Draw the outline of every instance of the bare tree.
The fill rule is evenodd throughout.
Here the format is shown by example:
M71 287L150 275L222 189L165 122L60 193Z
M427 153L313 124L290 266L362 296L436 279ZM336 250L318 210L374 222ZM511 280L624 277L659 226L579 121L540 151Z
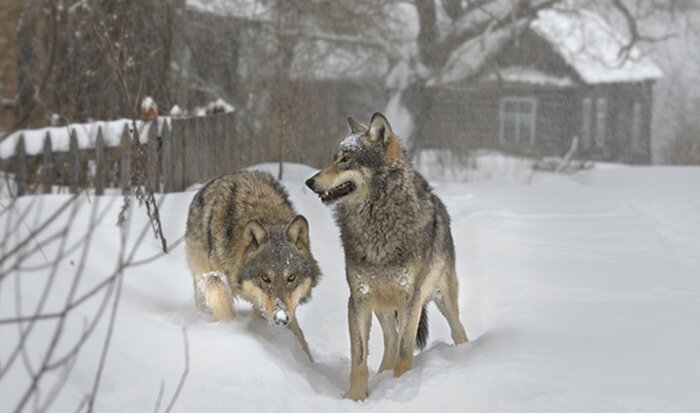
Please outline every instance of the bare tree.
M131 208L118 227L120 242L114 269L100 279L90 273L86 262L95 249L95 230L107 220L112 220L116 197L90 199L83 194L66 197L62 205L47 210L40 197L20 198L1 198L0 223L3 233L0 249L0 290L14 291L14 313L0 313L0 329L4 329L3 358L0 362L0 387L12 385L16 390L21 383L26 383L12 400L3 400L3 404L15 403L13 411L37 410L44 411L51 406L69 378L79 355L87 343L103 339L103 350L95 365L93 386L81 390L85 392L84 404L76 407L80 410L92 411L97 396L117 312L125 271L156 259L165 252L161 252L150 257L137 259L137 253L150 231L151 223L139 228L132 220L135 211ZM184 384L188 367L187 340L185 335L185 367L178 389ZM67 285L69 290L61 297L57 297L56 285ZM82 319L83 328L80 334L75 334L75 324ZM51 331L47 341L44 334L36 334L39 324L42 332ZM179 389L168 405L168 411L175 402ZM62 299L60 307L48 304ZM182 240L177 240L172 246L177 246ZM26 294L30 290L38 294Z
M80 1L32 0L25 2L15 2L1 18L3 25L9 24L16 29L11 42L12 48L0 51L3 61L10 61L16 74L13 85L7 92L17 94L6 98L16 101L13 119L4 127L7 133L30 126L42 126L48 123L66 123L91 119L107 119L138 114L140 101L147 95L152 96L166 108L171 103L171 56L175 15L175 2L170 0L137 2L108 0Z
M405 103L418 127L414 131L414 138L419 141L424 133L419 126L427 123L421 117L428 113L426 109L431 103L431 95L426 90L427 82L431 79L440 77L452 54L459 48L470 43L490 44L484 38L496 32L506 33L508 37L515 38L535 18L540 11L555 8L576 14L580 7L596 7L613 14L611 18L621 20L626 28L627 42L620 49L620 57L624 59L632 48L640 42L651 42L665 39L670 35L666 33L658 35L647 34L638 23L648 16L660 13L673 13L685 3L672 0L653 1L649 0L615 0L611 2L585 2L554 0L478 0L470 1L448 0L415 0L413 3L418 16L419 28L417 36L417 50L414 57L416 61L408 66L414 70L407 77L406 91L400 90L406 98ZM466 77L467 81L480 75L489 61L484 59L483 64L475 67Z

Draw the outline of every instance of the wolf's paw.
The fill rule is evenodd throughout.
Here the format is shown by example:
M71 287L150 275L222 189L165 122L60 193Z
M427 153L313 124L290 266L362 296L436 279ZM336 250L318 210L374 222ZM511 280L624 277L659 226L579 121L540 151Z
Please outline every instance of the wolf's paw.
M357 402L360 401L364 401L368 396L368 390L365 388L351 388L347 394L346 397L347 398Z
M408 371L412 368L412 363L409 361L404 361L398 360L394 368L394 377L397 378L399 377Z
M470 342L468 341L470 340L466 337L462 337L464 338L458 337L460 338L453 338L454 343L455 345L459 345Z
M456 346L457 345L458 345L469 342L468 336L467 336L466 332L462 329L463 330L459 331L452 335L453 340Z

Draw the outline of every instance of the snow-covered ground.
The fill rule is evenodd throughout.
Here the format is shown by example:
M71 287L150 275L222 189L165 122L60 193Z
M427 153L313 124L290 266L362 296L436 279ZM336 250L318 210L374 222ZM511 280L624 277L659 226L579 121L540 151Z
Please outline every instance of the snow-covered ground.
M468 183L432 183L452 214L460 284L461 315L472 342L452 347L446 322L431 306L429 347L417 356L413 370L396 380L388 373L370 378L370 398L360 405L342 398L348 386L349 352L345 302L348 295L343 269L343 254L331 213L302 183L314 171L304 166L288 165L284 182L298 210L309 219L312 247L324 275L311 300L298 314L316 362L310 365L287 329L270 326L254 318L245 304L239 303L239 317L231 323L208 324L194 309L191 281L180 244L163 258L127 271L110 347L95 404L97 412L153 411L163 385L161 411L171 398L186 364L182 328L186 327L189 346L189 372L174 411L296 412L325 411L490 411L573 412L583 411L700 411L700 168L625 167L609 166L571 175L536 174L529 185L510 178ZM113 225L121 203L119 197L83 200L79 220L72 228L74 238L80 236L95 202L111 216L96 229L80 290L85 291L105 278L117 264L120 231ZM91 388L108 323L101 324L85 346L54 405L55 411L73 411ZM194 192L167 195L161 210L167 238L172 241L183 235L187 207ZM29 381L24 361L17 361L0 382L0 411L10 410ZM61 262L48 307L63 305L80 252L75 250ZM50 269L25 273L21 279L22 311L30 312ZM98 299L81 305L67 323L64 347L84 329L83 317L93 317ZM49 321L38 324L29 337L28 363L36 365L31 354L41 354L55 324ZM16 278L13 272L0 288L0 317L16 315ZM41 216L49 216L68 196L23 197L18 210L41 203ZM16 326L0 325L0 368L19 336ZM375 320L371 336L370 367L377 369L381 355L381 333ZM137 254L144 258L158 253L159 242L149 238ZM134 216L130 240L147 220L140 209ZM12 237L21 238L37 219L32 214ZM43 263L41 253L25 265ZM45 247L45 255L55 255L54 244Z

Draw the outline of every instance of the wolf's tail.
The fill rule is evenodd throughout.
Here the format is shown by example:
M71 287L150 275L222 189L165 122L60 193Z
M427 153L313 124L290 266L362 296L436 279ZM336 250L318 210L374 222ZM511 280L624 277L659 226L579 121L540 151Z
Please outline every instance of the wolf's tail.
M423 350L426 347L429 333L428 326L428 317L427 310L425 306L422 307L420 318L416 338L416 346L419 350Z

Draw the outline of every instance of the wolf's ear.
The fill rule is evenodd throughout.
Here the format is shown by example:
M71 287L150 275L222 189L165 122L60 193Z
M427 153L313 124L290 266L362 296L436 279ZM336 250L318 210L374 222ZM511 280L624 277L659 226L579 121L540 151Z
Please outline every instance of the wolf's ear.
M376 111L372 116L369 127L369 138L371 142L377 142L388 143L390 137L394 135L390 125L388 121L384 115Z
M363 133L367 131L367 127L364 125L358 122L351 117L348 117L347 119L350 131L353 133Z
M298 214L287 226L286 230L285 230L287 241L296 245L299 249L309 251L309 232L308 223L304 216Z
M247 250L253 251L258 248L268 240L267 232L263 226L256 220L252 220L246 224L244 231L244 239L246 244Z

